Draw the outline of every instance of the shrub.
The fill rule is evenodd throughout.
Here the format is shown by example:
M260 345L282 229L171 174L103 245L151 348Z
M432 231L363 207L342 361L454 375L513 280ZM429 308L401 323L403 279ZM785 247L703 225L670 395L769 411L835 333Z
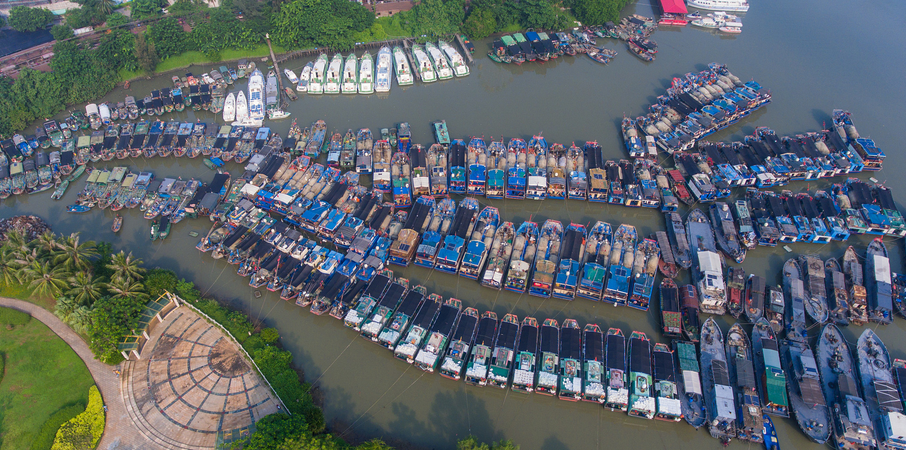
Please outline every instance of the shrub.
M178 279L173 271L156 268L148 271L143 281L146 292L151 299L156 299L166 291L175 293L177 288Z
M50 450L54 442L57 432L63 424L69 421L82 413L85 409L85 405L80 403L62 408L47 419L37 434L31 445L30 450Z
M52 450L70 450L91 449L95 448L104 430L105 420L105 415L102 398L96 386L92 386L89 390L89 400L85 411L62 425L57 432L56 437L52 446Z
M29 314L10 308L0 308L0 325L5 326L9 328L20 325L23 325L29 322L31 318Z
M275 342L279 339L279 333L277 329L273 328L266 328L260 331L260 337L265 344L271 344Z

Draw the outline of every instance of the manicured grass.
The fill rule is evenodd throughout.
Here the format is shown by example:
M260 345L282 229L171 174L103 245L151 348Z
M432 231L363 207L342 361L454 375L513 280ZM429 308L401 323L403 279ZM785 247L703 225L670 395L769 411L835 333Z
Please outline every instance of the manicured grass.
M33 296L30 289L25 285L20 284L8 285L0 283L0 297L5 297L23 300L37 305L52 312L55 304L55 302L52 298Z
M0 428L2 435L0 450L14 450L29 449L45 422L55 413L63 408L76 404L85 405L88 399L88 389L94 382L87 368L75 352L61 339L40 321L33 319L26 324L11 329L0 328L0 351L5 363L5 373L0 385Z
M245 58L261 58L269 55L269 51L266 43L249 50L244 50L228 49L221 52L220 57L218 61L213 61L207 58L202 52L194 51L185 52L179 55L173 56L159 63L155 69L156 74L187 67L193 64L213 64L218 65L222 61L230 61ZM121 80L130 80L142 76L144 72L138 71L119 70ZM279 54L286 51L282 47L275 45L273 47L275 54Z

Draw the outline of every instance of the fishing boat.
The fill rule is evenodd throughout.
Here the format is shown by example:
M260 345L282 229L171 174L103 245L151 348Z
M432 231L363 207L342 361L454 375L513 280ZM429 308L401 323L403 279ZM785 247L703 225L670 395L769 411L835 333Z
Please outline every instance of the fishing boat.
M547 174L548 168L548 146L546 141L541 135L536 135L528 142L528 146L526 150L526 169L527 173L526 196L527 199L542 200L547 197L548 189Z
M675 283L672 279L666 278L661 281L659 290L660 298L661 324L662 331L666 337L674 338L678 339L682 337L682 311L680 300L679 292Z
M411 363L414 359L415 355L428 333L430 327L439 313L443 300L439 294L433 293L424 302L420 302L420 307L414 312L410 312L411 316L411 324L404 322L396 324L402 327L397 331L391 329L388 337L384 345L394 351L394 356L399 359L405 360ZM400 337L394 337L396 332L403 338L397 342Z
M517 338L519 334L520 326L517 316L514 314L508 314L501 320L493 352L490 356L490 364L487 379L487 384L504 390L509 382L514 357L514 351Z
M789 299L789 314L787 314L786 333L788 339L799 341L807 341L807 335L805 311L805 305L808 294L804 282L801 277L801 269L797 259L791 258L783 265L783 284L785 296Z
M586 155L584 149L572 144L566 153L566 165L565 172L568 178L567 183L567 195L568 199L586 200L588 188L587 174Z
M112 232L114 233L118 233L122 227L123 219L119 214L117 214L112 225Z
M442 245L438 251L434 267L437 270L448 273L455 273L458 271L466 241L471 235L477 221L479 204L474 198L466 197L461 201L459 206L456 211L450 230L443 238Z
M517 391L530 393L536 390L535 382L536 372L536 366L539 349L539 332L538 323L536 319L532 317L525 317L522 322L516 347L515 360L513 371L512 390ZM544 334L546 327L550 327L553 319L546 319L541 329ZM537 392L541 392L540 378ZM553 321L554 327L556 327L556 321Z
M400 86L405 86L412 85L414 80L409 62L401 47L395 46L392 51L392 54L394 62L394 68L397 79L397 84ZM381 57L381 53L379 53L379 77L380 79ZM388 92L390 88L390 84L388 79L387 88ZM381 51L382 53L385 47L382 47ZM382 92L379 88L377 92Z
M815 356L808 344L809 343L783 340L780 343L780 356L783 367L790 368L789 387L789 403L794 417L802 432L816 443L823 444L828 440L832 431L831 426L830 412L822 389L818 366Z
M503 288L513 292L522 293L526 291L528 284L528 280L538 247L538 236L539 230L537 224L533 222L527 221L522 223L517 230L505 283Z
M651 352L651 344L644 332L633 331L629 340L629 369L630 385L628 413L630 417L635 417L647 419L652 419L657 411L656 400L652 391L653 386Z
M470 279L477 280L480 275L492 244L499 222L499 213L498 209L490 206L482 209L476 220L470 239L466 244L459 269L459 274Z
M411 51L415 65L419 74L419 79L425 83L430 83L438 80L437 74L434 66L431 62L428 55L425 51L423 47L417 44L413 44L411 50Z
M487 253L488 263L481 277L481 285L500 290L503 286L513 250L516 236L516 230L512 222L503 222L496 230L490 249Z
M766 292L766 282L765 278L751 273L746 281L744 300L744 309L747 319L752 323L757 323L759 319L764 315L766 304L765 305Z
M354 53L350 53L346 58L343 70L341 90L343 94L354 94L358 93L358 59Z
M605 352L606 368L605 377L607 384L607 391L606 400L604 406L612 411L615 410L627 411L629 399L627 363L626 362L626 346L625 337L620 328L610 328L605 337Z
M503 141L495 141L493 139L487 149L486 168L487 169L485 194L488 199L504 199L506 187L505 180L507 169L507 151Z
M412 363L417 367L428 372L433 372L446 348L451 335L454 331L454 327L462 314L462 302L454 298L450 298L445 301L435 319L427 330L427 335L418 351L414 356Z
M318 120L312 124L310 131L310 135L304 151L304 155L314 158L320 155L327 133L327 127L326 122L322 120Z
M658 263L658 268L664 278L674 278L678 275L679 267L676 263L675 257L675 253L670 243L669 237L665 231L658 231L651 237L657 244L660 250L660 257Z
M386 46L382 46L377 55L376 74L374 81L374 92L389 92L391 87L391 72L395 66L393 62L393 57L390 48ZM371 60L370 54L366 53L360 62L361 67L365 67L369 63L365 61L366 57ZM370 93L362 90L363 84L360 85L360 93ZM360 69L360 84L362 82L362 69Z
M412 197L410 177L411 175L411 161L408 154L402 151L394 153L390 162L392 185L392 194L395 206L402 208L406 208L412 206Z
M850 297L849 320L852 325L863 325L868 322L867 293L863 283L863 269L860 260L853 247L849 246L844 254L843 261L843 270L847 291Z
M474 137L469 140L467 158L468 178L467 193L470 195L484 196L486 192L487 170L487 146L482 138Z
M753 224L753 220L748 207L748 202L745 200L738 200L734 202L733 213L738 229L738 234L741 242L744 247L749 250L754 249L758 242L758 237Z
M834 446L843 449L867 449L876 446L874 427L867 402L861 396L850 350L846 341L835 324L826 324L819 337L816 357L825 399L829 399L834 436Z
M709 207L711 215L711 219L717 243L726 255L741 264L745 258L746 247L740 243L740 242L729 206L723 202L716 202Z
M678 363L678 372L679 378L677 384L678 397L682 399L680 405L684 420L696 430L707 422L705 402L702 392L699 359L696 352L695 344L687 341L675 340L673 344Z
M341 90L341 76L343 72L343 59L342 54L338 53L332 58L325 74L324 89L324 94L339 94Z
M700 361L703 372L702 381L704 396L706 401L709 433L715 438L726 444L737 435L737 419L734 389L731 385L722 332L713 318L709 318L702 327L701 334L701 348Z
M426 42L424 48L425 52L427 53L436 71L437 77L441 80L447 80L453 78L454 74L454 70L452 69L448 60L442 51L436 45L431 42Z
M442 144L432 144L428 150L426 159L427 169L430 185L430 194L437 196L447 195L449 191L448 182L447 159L447 154L446 150Z
M568 172L566 169L566 150L563 145L556 143L550 146L547 156L547 168L548 172L547 197L553 199L565 199L567 194L567 176Z
M479 317L477 309L470 307L464 310L452 334L441 364L439 370L441 376L459 381L463 369L470 355L470 351L478 333L479 327ZM487 323L493 323L496 329L496 316L494 312L488 311L481 316L483 320L488 315ZM419 367L430 372L426 362L420 361ZM493 315L493 319L489 318Z
M534 391L545 395L557 395L557 389L558 385L560 360L560 326L555 319L544 319L544 323L541 325L540 360L538 366L538 383Z
M563 235L563 226L558 220L547 219L540 231L536 255L534 261L534 268L528 288L528 294L545 298L550 297L554 286L554 279L558 264Z
M504 197L508 199L524 199L526 194L526 180L527 144L523 139L515 138L510 140L507 150L506 159L506 188Z
M813 256L800 256L800 265L803 270L804 280L807 289L807 293L804 305L806 311L813 321L821 325L828 320L829 314L827 306L825 271L824 262Z
M389 250L389 262L401 266L408 266L416 254L420 237L424 232L429 220L432 216L435 209L436 203L434 197L430 196L423 196L418 199L412 211L403 225L403 229L399 233L394 240Z
M627 40L627 45L631 53L635 55L644 61L649 62L653 62L655 59L655 54L651 53L638 41L634 39Z
M768 286L766 296L766 303L764 309L764 316L770 324L775 334L778 334L786 329L785 313L786 311L786 303L784 295L780 289Z
M326 73L329 62L327 54L321 53L316 60L312 68L310 75L310 79L308 83L307 90L308 94L322 94L324 91L326 80Z
M753 364L753 350L748 335L739 323L736 323L728 330L725 343L729 378L731 387L735 387L736 401L739 405L736 429L738 438L742 440L757 443L762 443L762 409L759 392L756 386L758 377ZM773 355L776 357L776 349Z
M700 309L707 314L713 314L720 315L725 314L727 309L726 286L724 278L724 261L721 254L711 251L698 251L696 254L697 260L697 264L693 271L693 279L696 285L700 299Z
M478 330L469 354L464 377L466 384L481 386L487 385L488 370L491 360L493 345L498 335L499 321L495 312L486 310L481 316L478 326ZM450 378L458 380L458 375L455 370L460 368L462 359L447 356L441 373ZM469 348L461 347L465 350Z
M449 189L450 193L465 194L467 191L468 178L467 173L468 165L467 161L468 157L468 150L464 141L460 139L455 139L452 142L448 155L448 160L450 172L449 175Z
M341 154L343 150L343 135L336 131L331 137L327 145L327 153L326 162L329 167L337 167L339 166Z
M77 204L73 204L75 205L71 205L67 206L67 211L71 213L84 213L90 211L91 208L85 205Z
M613 246L611 251L607 279L602 299L617 306L625 305L629 297L630 277L634 262L637 233L635 227L625 224L621 224L613 235Z
M371 174L373 166L372 149L374 144L371 130L367 128L362 128L357 132L355 146L355 164L356 172L360 174Z
M342 148L340 152L339 163L339 167L344 170L350 170L355 166L356 156L356 135L351 128L349 129L342 139Z
M607 372L604 345L604 335L600 327L596 324L586 324L583 330L582 346L583 358L583 369L584 375L581 399L588 402L605 403L607 396L605 373Z
M449 63L449 65L452 69L453 73L456 77L464 77L469 75L470 71L461 54L451 45L447 42L442 40L438 42L438 47L443 53Z
M437 255L444 237L450 232L456 211L456 205L455 201L448 197L443 197L435 206L427 220L427 224L421 237L421 241L418 245L415 255L415 264L424 267L431 268L435 267Z
M681 404L683 400L680 396L677 379L677 372L673 352L666 344L656 343L653 348L652 361L654 384L653 388L656 396L656 410L654 418L660 420L677 422L682 419L683 413Z
M299 81L295 89L299 92L308 92L312 74L314 66L314 62L308 62L304 67L300 73L299 77Z
M291 69L287 68L283 70L284 74L292 85L297 85L300 81L298 77Z
M738 319L743 312L745 299L744 297L746 280L744 268L739 267L728 267L727 284L727 308L729 312L734 318Z
M559 362L559 378L558 397L564 400L577 401L582 398L583 379L582 372L583 366L581 341L582 337L578 323L573 319L565 319L559 333L559 361L553 360L555 366ZM541 385L541 373L547 369L550 361L544 354L544 347L542 343L542 365L539 369L539 389ZM545 336L542 332L542 341Z
M611 250L613 246L612 229L611 224L598 220L590 230L585 245L585 263L581 270L581 275L576 292L578 297L597 301L601 300L604 289Z
M645 239L640 241L633 257L632 274L632 286L628 301L628 306L645 311L647 311L649 306L658 269L659 256L660 252L656 241L652 239Z
M397 349L397 344L403 345L400 340L415 322L422 313L428 309L432 309L431 315L438 310L432 307L431 303L438 303L441 299L437 299L438 295L434 294L425 301L427 290L422 286L417 286L408 293L394 313L391 319L380 333L381 334L371 336L371 340L391 350Z
M780 351L778 340L769 322L762 318L755 325L752 332L752 339L755 352L755 375L761 400L764 407L764 412L779 417L789 417L789 399L787 395L787 377L785 367L781 362Z
M416 144L410 147L408 153L411 166L411 177L412 195L415 197L431 194L430 178L427 166L427 156L423 146Z
M872 423L875 427L875 437L878 443L878 448L895 448L899 446L897 424L903 420L902 412L903 406L898 389L898 385L894 377L887 348L874 331L867 328L860 336L857 343L858 371L864 398L867 404Z
M362 324L369 316L387 291L391 284L392 271L385 269L373 277L362 295L356 303L356 305L349 310L343 320L345 325L357 331L361 331Z
M881 237L872 240L866 252L865 273L866 288L868 300L868 321L884 324L890 324L893 318L892 289L892 281L891 272L887 249Z
M393 153L390 143L385 140L379 140L374 143L374 147L372 151L372 157L373 161L372 168L373 186L378 189L384 192L392 192L393 181L391 174L391 161Z

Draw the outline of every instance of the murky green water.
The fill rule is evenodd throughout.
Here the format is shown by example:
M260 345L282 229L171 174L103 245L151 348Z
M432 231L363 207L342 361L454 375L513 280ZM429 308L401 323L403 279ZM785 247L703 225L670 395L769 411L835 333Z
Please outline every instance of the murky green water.
M723 62L743 80L754 79L774 92L773 102L737 125L711 137L715 140L738 139L765 125L783 134L820 130L835 107L851 110L860 133L874 139L888 154L885 170L873 176L895 189L897 200L904 198L906 180L897 177L903 164L901 123L906 92L902 77L906 64L906 37L895 18L906 17L906 3L889 0L866 3L807 0L769 4L753 2L741 36L723 37L698 29L660 29L653 37L661 44L656 63L643 63L614 40L605 44L621 54L606 68L585 57L566 57L545 64L497 65L483 56L490 42L477 42L476 60L469 78L393 90L389 95L303 97L289 108L301 124L324 118L332 131L369 127L374 131L401 121L411 122L414 142L431 143L430 121L445 118L454 136L525 137L542 132L549 142L599 140L608 158L624 157L618 122L623 115L639 115L662 93L672 77L703 68L711 61ZM29 212L49 219L58 232L81 231L86 238L116 242L116 247L129 248L149 263L175 270L205 290L279 329L284 342L324 400L324 411L333 431L358 439L376 437L421 448L452 448L455 440L471 433L483 440L512 439L525 449L646 448L719 448L719 442L685 425L633 419L588 403L575 404L544 396L473 387L423 372L393 358L389 351L365 341L333 319L316 317L270 294L258 299L233 267L196 252L190 230L204 234L211 225L206 219L177 224L166 243L148 241L149 224L135 211L125 211L126 220L119 237L109 232L113 213L65 214L82 182L61 201L51 201L48 193L6 200L0 208L0 217ZM400 273L436 292L462 299L467 306L561 320L567 318L645 332L661 341L655 309L648 313L584 301L545 300L484 289L470 280L413 267ZM530 217L539 223L548 218L585 223L601 220L634 224L644 236L665 226L659 212L570 201L494 201L504 219L518 223ZM199 160L128 160L131 170L151 170L159 177L212 176ZM766 274L771 283L779 283L780 268L788 255L781 248L750 251L745 263L747 272ZM901 319L878 331L894 358L906 358L906 320ZM784 448L815 448L790 420L776 419L779 435ZM837 243L820 246L799 243L791 246L796 253L816 253L824 257L841 256L846 247ZM139 96L169 83L169 75L154 80L134 82L129 93ZM902 270L900 241L887 241L894 270ZM791 190L816 189L820 184L791 183ZM843 333L853 342L862 329L852 326ZM849 242L864 251L869 238L854 238ZM643 3L630 12L652 15L651 7ZM284 134L291 121L269 125ZM128 94L118 89L107 97L118 101ZM298 70L306 61L293 61L289 67ZM194 120L192 113L182 113L178 119ZM728 318L720 321L725 332L731 323ZM199 118L210 122L213 116L200 113ZM191 68L196 74L211 69Z

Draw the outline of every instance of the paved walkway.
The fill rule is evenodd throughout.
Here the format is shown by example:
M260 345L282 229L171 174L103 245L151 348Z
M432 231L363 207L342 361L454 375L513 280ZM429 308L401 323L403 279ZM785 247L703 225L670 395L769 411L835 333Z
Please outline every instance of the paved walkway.
M133 422L127 413L120 389L120 380L114 372L114 367L107 365L96 360L84 340L68 326L50 312L34 304L15 299L0 297L0 306L7 307L25 312L45 324L70 346L86 364L108 408L104 433L97 448L101 450L123 450L144 449L155 450L163 447L153 444L143 435L136 432Z

